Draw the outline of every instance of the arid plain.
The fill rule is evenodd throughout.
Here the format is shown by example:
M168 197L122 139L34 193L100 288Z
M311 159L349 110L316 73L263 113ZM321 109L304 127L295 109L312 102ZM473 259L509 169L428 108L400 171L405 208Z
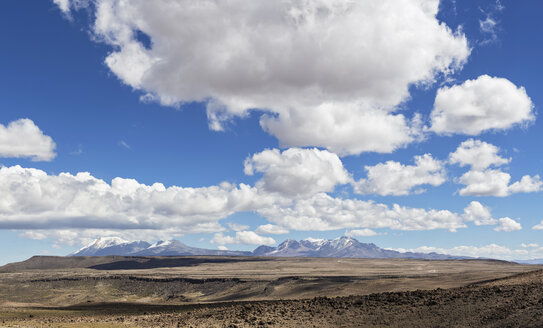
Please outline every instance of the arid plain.
M524 320L523 326L528 326L543 314L543 274L540 266L529 266L495 260L442 260L302 258L204 257L37 257L0 268L0 325L16 327L79 327L87 325L95 327L183 327L318 326L399 326L409 322L409 326L440 326L440 322L447 325L466 326L507 326Z

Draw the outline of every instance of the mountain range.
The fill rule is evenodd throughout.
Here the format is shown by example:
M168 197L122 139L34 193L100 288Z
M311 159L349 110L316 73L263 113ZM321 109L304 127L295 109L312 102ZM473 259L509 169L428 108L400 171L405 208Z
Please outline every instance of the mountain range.
M422 259L465 259L467 258L435 253L424 253L400 252L381 248L372 243L362 243L353 238L343 236L332 240L320 239L307 239L298 241L287 239L276 247L264 246L259 246L253 252L245 251L215 250L199 248L188 246L177 240L159 241L153 244L143 241L137 241L129 242L117 237L103 237L99 238L88 245L73 253L69 256L104 256L108 255L131 256L195 256L199 255L218 256L253 256L276 257L326 257L349 258L399 258Z
M177 240L161 241L151 244L145 241L136 241L130 242L117 237L100 237L86 246L69 255L72 256L106 256L110 255L127 256L193 256L198 255L221 256L251 256L252 252L222 250L215 250L199 248L188 246Z

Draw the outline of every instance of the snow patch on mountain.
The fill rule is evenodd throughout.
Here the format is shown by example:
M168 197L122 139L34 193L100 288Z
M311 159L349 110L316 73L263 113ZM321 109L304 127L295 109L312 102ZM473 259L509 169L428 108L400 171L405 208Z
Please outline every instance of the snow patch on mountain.
M149 247L149 249L153 248L166 247L172 244L172 241L170 240L168 241L158 241Z
M149 247L151 245L144 241L136 241L130 242L118 237L100 237L86 246L71 254L71 256L94 256L117 255L124 255L124 253L132 253L140 251Z
M142 241L129 242L117 237L105 237L99 238L71 255L76 256L100 256L109 255L132 256L194 256L198 255L213 256L254 256L277 257L324 257L347 258L401 258L424 259L453 259L464 258L434 253L423 253L401 252L381 248L372 243L362 243L351 237L343 236L332 240L309 238L300 241L288 239L281 243L277 247L259 246L252 252L204 249L189 246L177 240L159 241L152 244Z

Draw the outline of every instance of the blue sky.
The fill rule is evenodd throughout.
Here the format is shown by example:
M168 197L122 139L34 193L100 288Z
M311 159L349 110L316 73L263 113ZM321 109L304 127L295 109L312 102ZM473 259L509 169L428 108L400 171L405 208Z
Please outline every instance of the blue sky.
M250 7L242 2L207 1L208 6L196 8L188 2L157 1L152 9L144 2L97 1L19 1L3 1L0 13L0 94L0 192L4 201L0 203L0 264L23 259L35 254L67 254L100 235L152 241L172 237L194 246L250 250L262 243L275 244L287 238L334 238L346 234L382 247L514 259L543 257L541 217L542 131L539 121L542 38L537 15L543 8L539 1L435 1L369 2L287 1L273 7L256 0Z

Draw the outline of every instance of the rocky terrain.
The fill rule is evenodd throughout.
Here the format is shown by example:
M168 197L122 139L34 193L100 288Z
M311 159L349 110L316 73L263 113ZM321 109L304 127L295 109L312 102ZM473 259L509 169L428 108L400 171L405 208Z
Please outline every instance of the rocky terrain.
M210 304L164 305L114 303L86 304L59 308L5 307L0 314L0 325L11 327L540 327L543 319L543 271L538 271L509 278L449 289L419 290L404 292L390 292L358 296L336 297L317 297L310 299L243 302L225 302Z
M539 327L543 319L543 273L540 266L530 266L501 261L483 260L344 259L328 258L198 257L108 257L39 257L0 268L0 327L326 327L400 327Z

